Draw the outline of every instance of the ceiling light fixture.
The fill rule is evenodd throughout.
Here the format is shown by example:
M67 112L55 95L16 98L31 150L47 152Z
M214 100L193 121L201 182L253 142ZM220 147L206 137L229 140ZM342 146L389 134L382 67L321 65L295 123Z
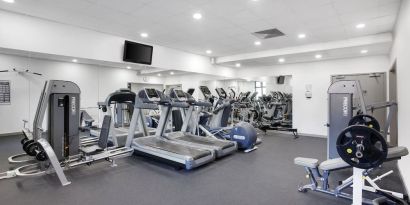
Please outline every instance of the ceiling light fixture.
M130 69L131 69L131 66L128 66L125 68Z
M297 36L299 37L297 38L302 39L306 38L306 34L302 33Z
M361 50L361 52L360 50L361 54L367 54L368 52L368 50Z
M236 63L235 66L235 67L239 67L237 68L241 67L241 64L240 63Z
M255 41L254 44L254 45L258 46L261 45L261 42L259 41Z
M279 58L278 61L280 63L284 63L286 60L283 58Z
M76 59L72 59L72 62L77 63L79 61Z
M143 38L147 38L148 36L148 34L146 33L142 33L139 35Z
M194 13L193 16L194 19L198 20L202 19L202 14L200 13Z
M316 54L315 57L317 59L321 59L322 57L322 55L320 54Z
M156 75L159 77L162 75L159 73Z
M206 50L207 55L208 54L212 54L212 50Z
M356 25L357 30L358 29L361 29L366 27L366 24L362 23L360 23Z
M15 3L15 0L3 0L3 2L10 3Z
M170 72L170 75L174 75L175 73L174 72Z

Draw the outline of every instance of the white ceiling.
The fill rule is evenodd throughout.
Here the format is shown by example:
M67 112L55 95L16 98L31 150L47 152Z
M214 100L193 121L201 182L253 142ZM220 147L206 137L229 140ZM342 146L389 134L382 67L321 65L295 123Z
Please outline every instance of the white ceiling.
M340 40L392 31L400 5L401 0L260 0L256 1L248 0L123 0L119 1L109 0L15 0L15 4L0 3L1 9L22 13L55 21L140 40L144 42L166 46L198 54L205 55L205 50L209 49L213 50L212 56L224 56L323 42ZM279 28L286 36L262 41L262 45L257 47L252 44L257 39L250 33L271 28ZM196 12L201 12L204 17L200 21L194 20L191 15ZM359 23L366 23L366 28L358 30L354 27ZM149 38L141 39L139 35L142 31L149 33ZM307 39L298 39L297 35L302 32L307 34Z
M311 62L326 60L340 59L347 58L351 58L372 55L384 55L390 52L391 46L391 41L386 43L382 43L371 45L365 46L355 46L342 48L332 49L317 51L298 53L294 53L286 55L276 56L272 56L261 58L254 58L246 60L242 60L233 62L222 63L222 65L230 67L234 67L237 62L241 63L241 67L249 67L268 66L281 64L285 64ZM284 58L286 62L282 63L278 62L279 58ZM317 59L314 57L319 54L323 57L319 59ZM367 49L368 53L364 54L360 52Z

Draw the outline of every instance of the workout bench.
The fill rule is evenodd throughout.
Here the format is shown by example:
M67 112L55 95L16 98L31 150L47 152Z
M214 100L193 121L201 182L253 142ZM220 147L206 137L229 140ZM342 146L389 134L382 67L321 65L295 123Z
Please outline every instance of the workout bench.
M309 184L299 187L299 192L306 192L309 190L316 191L328 194L347 199L352 199L352 195L347 193L343 192L343 190L349 187L353 184L353 178L352 176L345 180L338 186L334 190L330 189L329 184L329 176L332 170L333 171L349 168L352 167L340 158L337 158L324 161L320 163L318 159L298 157L294 159L294 164L304 167L307 173L310 180ZM382 189L375 182L393 173L392 170L384 174L373 179L369 177L369 173L374 169L370 169L364 171L363 175L370 186L366 185L364 186L364 190L371 192L377 192L377 190L381 190L399 198L404 199L408 197L404 194ZM405 156L409 154L408 149L404 147L396 147L392 148L389 148L387 157L385 161L391 161L398 160ZM322 181L321 186L319 185L318 181Z

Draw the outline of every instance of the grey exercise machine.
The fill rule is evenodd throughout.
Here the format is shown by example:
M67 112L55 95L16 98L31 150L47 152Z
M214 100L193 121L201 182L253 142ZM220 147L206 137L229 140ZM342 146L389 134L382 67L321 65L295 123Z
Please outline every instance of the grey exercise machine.
M69 81L51 80L45 83L40 97L33 124L33 132L27 137L21 141L24 150L30 156L35 157L36 163L26 164L10 171L0 173L0 179L19 177L23 177L38 176L53 173L57 175L63 187L71 183L66 177L64 171L68 169L82 165L90 165L94 162L103 161L108 161L113 166L115 166L115 159L132 155L133 149L129 147L113 148L107 147L108 137L111 120L109 115L104 117L102 130L97 144L89 146L82 146L80 142L79 133L79 121L80 88L74 83ZM46 110L48 110L48 130L44 131L42 127L44 119L46 115Z
M205 149L213 150L217 158L225 156L234 152L237 150L237 143L233 141L230 141L216 138L215 136L211 137L200 136L189 133L189 125L194 119L192 118L193 114L195 108L201 109L204 107L210 107L213 105L208 102L201 102L197 101L190 95L181 90L177 89L170 89L170 97L176 102L188 103L189 107L186 113L184 108L179 108L181 109L181 113L184 117L182 128L180 132L173 132L168 134L167 137L178 142L178 143Z
M125 142L128 135L128 125L125 110L126 105L130 108L126 109L132 114L134 105L135 104L136 94L128 89L121 89L109 94L106 99L103 103L99 103L99 106L105 114L111 116L111 126L110 130L109 141L112 142L115 147L121 147L125 145ZM89 134L93 137L97 137L100 135L101 129L91 129ZM134 138L139 137L148 136L138 129L134 134ZM148 129L148 133L154 134L155 129ZM113 105L114 109L111 108Z
M293 159L296 165L303 166L311 183L299 187L299 191L304 192L310 190L328 194L338 197L347 199L354 200L354 204L372 204L373 201L362 197L361 192L363 190L375 193L384 193L402 199L408 198L404 194L383 189L376 183L394 172L389 171L375 178L371 178L369 174L379 167L384 162L398 160L408 155L408 150L404 147L396 147L387 149L386 139L391 120L391 116L396 110L397 103L392 102L380 103L372 105L366 106L364 100L359 81L338 81L331 85L329 89L329 113L328 160L319 163L318 159L300 157ZM340 185L331 190L329 184L329 177L331 172L352 167L355 173L350 177L342 181ZM382 133L379 123L371 115L366 115L368 110L380 109L382 108L390 108L387 117L386 124ZM353 116L353 101L358 100L358 107L360 115ZM380 145L384 145L383 150L386 155L377 157L382 151L374 151L379 149ZM353 186L354 188L353 195L346 192L344 190ZM349 159L357 158L355 162L348 160ZM365 142L375 142L375 144L370 143L366 144ZM339 155L346 152L343 157ZM364 185L365 180L368 185ZM375 152L369 154L369 151Z
M190 106L186 103L180 102L173 102L170 98L159 91L150 88L146 88L138 93L131 122L128 136L126 146L132 146L134 153L140 155L168 163L169 164L189 170L215 160L215 156L212 150L200 148L179 143L165 136L165 132L170 114L172 110L172 107L183 108L187 108ZM146 125L142 110L147 109L159 109L159 105L161 108L161 116L155 135L132 139L131 137L137 128L138 124L145 127Z

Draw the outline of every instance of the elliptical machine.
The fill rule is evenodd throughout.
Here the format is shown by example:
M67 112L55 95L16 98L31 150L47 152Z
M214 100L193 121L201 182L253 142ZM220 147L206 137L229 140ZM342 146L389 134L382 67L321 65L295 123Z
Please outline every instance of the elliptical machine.
M232 110L232 106L233 100L225 100L220 98L216 104L212 113L208 112L201 112L196 115L198 124L196 128L197 134L209 136L214 136L218 138L223 139L231 140L237 142L239 149L244 150L244 152L250 152L255 150L259 147L255 146L262 141L258 140L257 133L253 126L248 123L244 122L240 122L233 126L228 126L229 118ZM212 96L210 91L208 87L204 86L200 86L200 90L208 101L207 96ZM225 93L222 88L219 88L218 92Z

